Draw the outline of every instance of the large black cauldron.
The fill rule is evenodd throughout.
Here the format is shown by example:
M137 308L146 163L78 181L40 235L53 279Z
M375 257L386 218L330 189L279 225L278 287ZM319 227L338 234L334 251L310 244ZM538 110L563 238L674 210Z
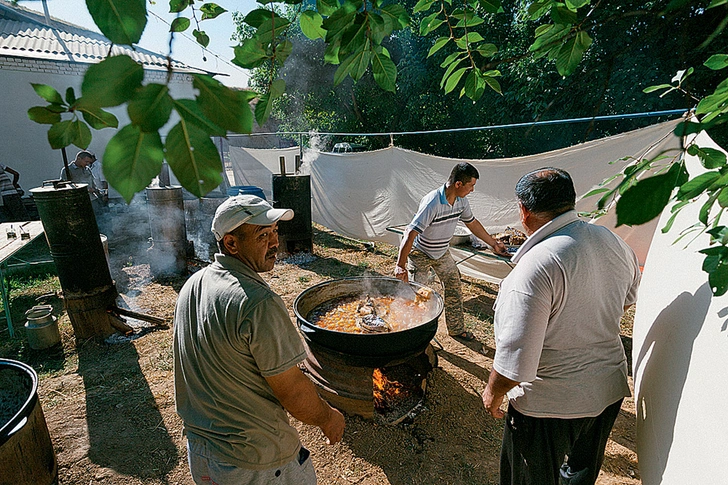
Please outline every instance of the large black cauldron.
M353 277L333 280L321 283L305 290L296 299L293 306L300 329L307 343L324 347L339 353L353 357L353 360L371 359L384 362L419 353L425 349L436 333L438 321L444 307L442 297L434 291L428 301L429 309L428 315L421 325L405 330L394 332L371 334L357 334L325 329L312 324L308 319L312 311L324 303L344 297L385 296L413 297L413 291L417 291L422 285L415 283L406 283L394 278Z

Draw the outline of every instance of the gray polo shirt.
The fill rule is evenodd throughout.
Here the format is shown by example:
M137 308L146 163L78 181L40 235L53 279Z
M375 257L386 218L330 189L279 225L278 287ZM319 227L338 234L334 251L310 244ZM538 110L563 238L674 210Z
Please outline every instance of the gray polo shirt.
M289 423L288 416L265 379L289 369L305 359L304 346L281 298L273 292L261 277L246 265L232 257L216 253L214 263L193 275L185 284L180 292L175 312L174 343L174 369L176 409L183 421L189 439L203 438L218 459L241 468L260 470L278 467L294 459L300 447L297 431Z
M494 360L494 369L503 376L521 383L508 393L511 404L523 414L536 417L575 418L597 416L609 405L630 394L627 382L627 367L625 354L620 338L620 319L626 306L635 303L640 276L638 261L631 248L607 228L579 220L575 211L570 211L554 219L530 236L513 259L517 261L516 268L502 281L495 305L496 354Z
M418 210L408 228L418 233L414 241L414 247L422 252L432 259L439 259L448 251L450 242L456 229L458 220L469 223L475 220L467 198L457 197L452 206L447 200L445 194L445 184L439 188L429 193L421 199Z

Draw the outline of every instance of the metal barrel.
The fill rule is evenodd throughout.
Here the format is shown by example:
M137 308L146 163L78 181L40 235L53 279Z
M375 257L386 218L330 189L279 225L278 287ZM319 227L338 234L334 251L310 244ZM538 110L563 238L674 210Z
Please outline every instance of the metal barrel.
M167 275L185 275L187 271L187 235L185 221L185 213L182 188L178 185L168 187L155 187L146 189L149 222L153 244L149 251L150 263L150 269L155 276Z
M47 186L31 189L44 229L52 257L55 263L61 285L66 297L82 297L89 294L95 294L109 287L114 287L86 184L57 184L53 186Z
M313 252L313 236L310 175L295 175L283 176L272 174L272 181L274 208L289 208L294 210L294 218L289 221L280 221L278 225L279 245L279 252L286 253L295 253L300 251Z

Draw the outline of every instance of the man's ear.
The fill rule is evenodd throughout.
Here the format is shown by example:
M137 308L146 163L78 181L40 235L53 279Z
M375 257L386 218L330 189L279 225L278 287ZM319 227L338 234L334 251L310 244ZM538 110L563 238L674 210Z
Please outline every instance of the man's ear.
M234 255L238 253L237 240L232 234L228 233L223 236L222 243L228 253L229 254Z

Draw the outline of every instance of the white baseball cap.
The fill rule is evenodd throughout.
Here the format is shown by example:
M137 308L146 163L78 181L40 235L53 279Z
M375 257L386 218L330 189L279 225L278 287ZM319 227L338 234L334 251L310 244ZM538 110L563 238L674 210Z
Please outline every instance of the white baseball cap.
M263 226L269 226L280 220L291 220L294 215L293 209L275 209L265 199L252 195L245 194L234 196L229 198L218 207L212 222L211 230L218 241L222 240L223 236L245 223Z

